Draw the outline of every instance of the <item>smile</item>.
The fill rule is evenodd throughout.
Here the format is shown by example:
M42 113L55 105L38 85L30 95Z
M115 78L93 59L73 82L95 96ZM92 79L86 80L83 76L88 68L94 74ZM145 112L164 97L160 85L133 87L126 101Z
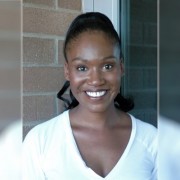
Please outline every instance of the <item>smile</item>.
M102 91L94 92L86 91L86 94L91 97L95 98L104 96L106 92L107 91Z

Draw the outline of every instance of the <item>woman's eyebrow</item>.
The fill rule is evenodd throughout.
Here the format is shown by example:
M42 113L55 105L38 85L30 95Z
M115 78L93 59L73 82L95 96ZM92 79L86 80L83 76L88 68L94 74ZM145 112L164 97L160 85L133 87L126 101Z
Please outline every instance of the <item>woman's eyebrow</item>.
M114 56L113 55L105 57L104 56L103 60L114 59L118 59Z
M76 57L70 60L73 61L85 61L85 62L89 60L85 59L84 59L80 57ZM104 57L103 56L102 60L117 59L115 56L111 55L110 56Z
M70 60L73 61L87 61L87 59L84 59L80 57L76 57Z

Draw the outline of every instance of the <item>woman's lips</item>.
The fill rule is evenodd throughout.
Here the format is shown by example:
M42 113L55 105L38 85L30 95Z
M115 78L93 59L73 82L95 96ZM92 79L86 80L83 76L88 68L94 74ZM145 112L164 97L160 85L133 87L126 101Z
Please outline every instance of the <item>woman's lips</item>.
M89 97L96 98L101 97L105 95L107 91L106 90L102 90L100 91L86 91L86 93Z

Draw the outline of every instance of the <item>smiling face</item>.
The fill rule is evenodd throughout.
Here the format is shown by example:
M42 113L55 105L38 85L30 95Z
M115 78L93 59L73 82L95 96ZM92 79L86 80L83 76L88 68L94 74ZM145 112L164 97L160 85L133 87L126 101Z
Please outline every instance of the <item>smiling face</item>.
M82 33L77 37L69 42L66 52L67 56L67 61L65 64L65 78L70 81L70 87L73 94L79 103L79 107L94 112L103 112L113 107L114 109L114 100L119 92L121 77L123 73L123 67L122 63L119 59L119 48L115 45L114 41L107 37L105 33L100 31L88 31Z

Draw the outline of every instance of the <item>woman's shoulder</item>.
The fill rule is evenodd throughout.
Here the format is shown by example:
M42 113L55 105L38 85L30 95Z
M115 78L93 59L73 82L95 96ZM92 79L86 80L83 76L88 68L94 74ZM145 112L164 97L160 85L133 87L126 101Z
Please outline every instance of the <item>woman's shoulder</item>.
M152 146L156 146L157 144L157 128L153 125L147 122L141 120L131 115L130 115L132 120L133 126L135 130L136 134L136 140L141 143L145 146L149 147Z
M157 134L157 128L153 125L149 123L137 118L134 116L130 114L131 118L133 123L136 124L136 129L141 131L143 133L144 132L145 133L149 133L155 135Z
M57 133L63 133L64 130L66 126L68 119L68 111L65 111L59 115L45 122L39 124L32 128L28 133L25 138L25 142L27 138L28 139L32 139L35 138L40 140L45 139L54 135Z

